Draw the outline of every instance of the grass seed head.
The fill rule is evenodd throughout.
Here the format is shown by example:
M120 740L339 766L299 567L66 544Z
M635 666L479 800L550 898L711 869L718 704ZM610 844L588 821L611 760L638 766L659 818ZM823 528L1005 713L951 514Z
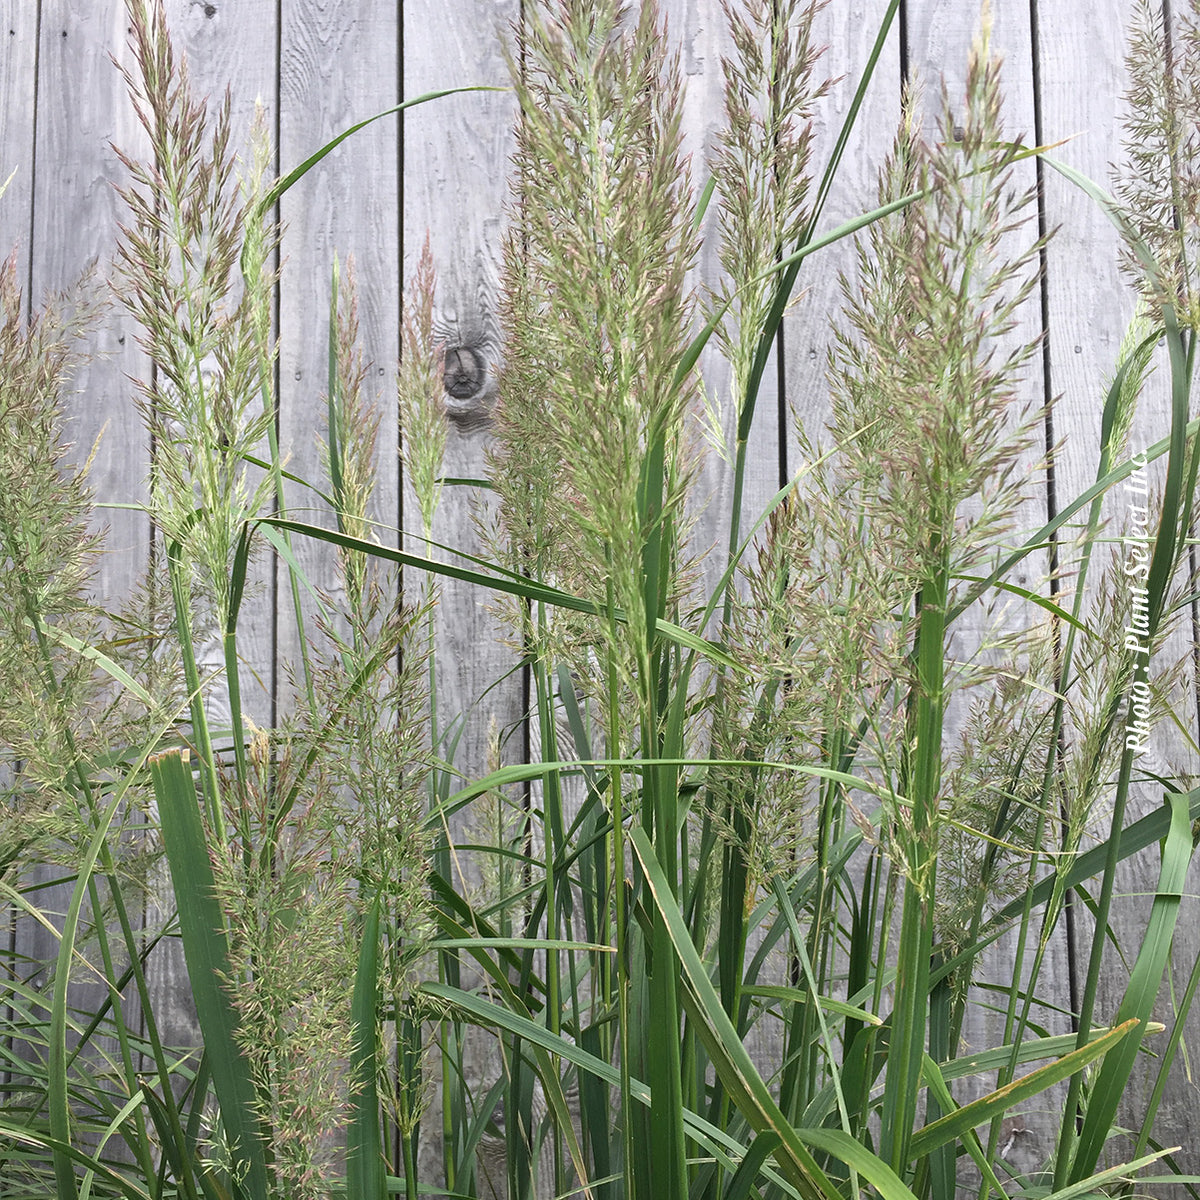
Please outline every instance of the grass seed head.
M443 376L444 347L434 331L435 271L428 233L418 265L405 297L398 382L398 395L401 435L401 453L406 474L417 500L425 536L430 536L441 490L440 480L448 433Z
M1130 81L1125 97L1125 161L1115 187L1136 234L1144 241L1155 261L1152 273L1132 246L1128 248L1125 266L1153 305L1174 304L1180 324L1193 327L1200 321L1200 292L1197 285L1200 257L1200 9L1194 0L1168 6L1152 5L1148 0L1136 0L1125 59Z

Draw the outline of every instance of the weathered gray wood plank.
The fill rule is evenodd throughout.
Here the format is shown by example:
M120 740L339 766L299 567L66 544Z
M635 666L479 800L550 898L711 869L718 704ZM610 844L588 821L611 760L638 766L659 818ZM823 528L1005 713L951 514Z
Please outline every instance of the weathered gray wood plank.
M1120 341L1133 308L1133 293L1118 271L1119 240L1110 222L1089 198L1053 170L1043 170L1047 223L1057 229L1047 251L1048 363L1050 389L1054 397L1054 438L1061 441L1052 482L1054 508L1060 508L1094 481L1100 452L1100 424L1105 392L1115 370ZM1046 143L1069 139L1053 153L1108 188L1110 165L1117 156L1116 134L1120 93L1124 85L1123 47L1126 13L1109 4L1069 14L1045 4L1039 10L1039 56L1043 134ZM1074 987L1082 989L1094 923L1081 904L1074 905L1075 942ZM1119 898L1112 914L1118 936L1126 945L1145 918ZM1119 999L1123 973L1115 966L1106 978L1097 1017L1107 1021ZM1068 531L1062 539L1061 559L1068 573L1063 582L1064 595L1071 600L1078 590L1074 567L1077 556ZM1085 591L1093 606L1111 588L1112 580L1103 576L1104 556L1095 563ZM1102 836L1111 815L1108 802L1095 817L1093 836ZM1128 867L1122 874L1122 888L1141 890L1151 881L1144 878L1134 885ZM1104 651L1081 644L1077 652L1102 661ZM1137 435L1145 435L1150 422L1143 417ZM1160 395L1152 402L1159 415L1164 411ZM1145 856L1136 876L1145 875Z
M1110 221L1086 195L1052 171L1045 172L1048 219L1059 228L1050 248L1050 370L1056 402L1056 434L1065 440L1055 468L1060 506L1094 481L1104 398L1134 306L1133 282L1119 269L1120 239ZM1128 110L1122 97L1129 83L1125 56L1131 5L1110 2L1067 14L1052 4L1039 9L1044 141L1068 140L1054 154L1109 190L1124 158L1122 125ZM1137 952L1158 873L1158 855L1148 851L1121 871L1111 922L1128 955ZM1178 1062L1159 1117L1166 1140L1183 1145L1183 1169L1197 1168L1195 1088ZM1127 454L1137 452L1165 435L1169 427L1168 368L1161 354L1130 431ZM1179 928L1174 959L1176 987L1182 987L1200 946L1195 919L1200 873L1193 869ZM1182 766L1185 756L1179 730L1164 720L1153 730L1150 752L1135 761L1135 782L1144 770L1161 771L1163 762ZM1149 1062L1128 1090L1123 1116L1128 1125L1140 1123L1156 1066ZM1097 1018L1106 1021L1120 1001L1128 976L1116 968L1102 975ZM1154 658L1151 677L1188 653L1193 633L1185 621ZM1162 787L1150 781L1133 784L1129 811L1135 817L1160 805ZM1117 491L1106 505L1105 514L1114 537L1128 530L1130 495ZM1124 585L1121 579L1094 575L1088 591L1099 600ZM1171 1025L1172 1003L1164 985L1159 1019ZM1185 699L1181 717L1194 728L1195 714ZM1096 837L1107 830L1106 812L1095 821ZM1150 1040L1151 1047L1165 1045L1166 1034ZM1091 922L1081 922L1081 930L1090 941ZM1194 671L1188 667L1184 692L1189 691ZM1089 944L1081 939L1082 972Z
M335 254L345 278L347 260L353 255L359 294L360 343L371 369L366 382L368 398L377 399L383 415L377 447L376 497L379 520L394 525L398 471L395 451L394 382L398 351L399 249L397 117L381 119L345 142L281 198L281 216L285 227L279 316L280 444L293 472L316 483L326 477L318 442L326 428L327 346L331 276ZM377 6L368 11L316 0L290 0L281 8L280 167L285 173L351 125L398 103L398 37L395 12ZM278 663L299 666L301 656L288 582L280 573L277 599ZM340 600L327 545L297 538L295 552L315 584ZM317 507L310 492L291 487L286 494L290 513L298 520L333 526L333 516ZM284 712L291 706L281 673L276 698Z
M0 56L0 188L9 181L0 202L0 256L16 255L17 280L23 288L27 285L30 261L30 224L32 208L37 50L36 9L17 0L8 0L4 7L0 36L3 52ZM16 952L18 944L18 922L14 911L8 910L0 928L0 942L6 955ZM0 786L9 786L12 775L0 772ZM25 312L29 311L33 299L27 294L24 298Z
M485 455L501 351L498 305L499 268L508 157L516 105L509 93L466 93L406 111L403 126L403 273L406 281L412 278L427 235L437 274L434 325L448 358L471 367L446 396L450 425L444 465L446 476L475 479L486 474ZM486 770L489 725L507 738L501 750L504 762L520 761L524 754L522 683L519 673L491 691L486 690L514 665L513 652L501 645L497 619L487 610L491 599L475 589L443 582L437 616L438 727L444 731L460 718L465 724L453 764L469 778ZM411 0L403 5L403 96L459 85L507 85L508 79L499 38L520 17L519 5L510 0L483 7L469 0ZM432 534L437 541L473 553L487 553L477 535L473 513L487 498L475 488L445 487ZM492 1038L480 1037L465 1047L471 1086L489 1087L501 1069ZM422 553L421 519L409 488L405 488L404 527L406 545ZM440 1149L431 1135L421 1141L422 1178L441 1180ZM504 1185L492 1146L494 1185L501 1193ZM423 583L408 572L404 587L417 589ZM430 1110L425 1127L435 1129L440 1114Z
M73 287L93 264L101 280L108 273L122 206L112 186L123 175L109 142L134 151L143 143L121 79L109 60L108 52L127 60L124 8L113 0L53 0L42 7L38 67L37 171L33 201L32 287L34 304L47 293ZM142 499L148 461L147 445L125 376L140 371L141 358L127 317L115 309L104 315L91 343L92 356L76 375L78 398L70 431L81 461L99 436L101 440L91 470L91 484L98 499L125 503ZM126 596L144 566L148 526L142 514L110 510L104 517L111 531L99 587L106 597Z
M0 26L0 126L0 187L12 176L0 203L0 253L4 256L15 250L17 254L18 279L25 284L31 256L30 235L34 181L34 155L37 54L37 11L35 6L16 0L6 0Z
M89 295L101 294L115 246L121 206L112 184L122 176L110 141L137 153L143 143L118 72L100 47L127 62L124 9L112 0L54 0L41 6L37 63L36 172L25 171L26 223L29 302L35 311L49 295L74 288L91 268ZM66 436L74 443L72 458L81 464L96 444L89 482L98 501L133 503L143 500L149 448L132 401L126 375L140 372L144 360L135 343L135 332L125 314L115 307L103 312L84 348L89 352L74 376L74 396L69 398ZM98 513L97 526L108 526L106 548L93 589L100 603L118 603L129 596L146 566L149 528L145 515L129 509ZM31 921L18 927L17 951L47 961L57 954L58 942ZM38 903L52 914L65 912L71 889L58 887L38 895ZM83 1006L102 1001L104 988L86 981L74 999ZM28 14L22 20L23 36L31 34Z
M829 414L828 355L833 343L833 328L842 306L841 276L855 279L856 259L853 239L845 239L815 254L801 266L796 293L802 297L785 319L785 367L790 421L799 421L816 441ZM897 14L842 159L817 230L825 232L877 205L878 173L893 144L900 113L900 18ZM855 0L845 4L829 4L816 18L815 41L826 48L814 72L815 81L832 80L828 94L816 106L811 178L813 198L831 156L887 10L887 0ZM793 433L787 452L790 473L799 467Z

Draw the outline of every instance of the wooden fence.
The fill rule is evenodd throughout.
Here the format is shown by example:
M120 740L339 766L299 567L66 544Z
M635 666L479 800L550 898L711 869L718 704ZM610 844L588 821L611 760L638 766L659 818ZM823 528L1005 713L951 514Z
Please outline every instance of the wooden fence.
M330 268L335 254L356 261L364 349L385 410L378 486L392 508L380 516L404 526L393 395L402 287L428 235L438 269L438 323L453 371L447 394L451 428L447 475L482 475L500 344L497 314L498 261L514 105L510 92L456 95L377 122L343 144L283 199L284 257L278 307L280 439L298 475L317 474ZM521 13L521 0L166 0L175 38L201 91L231 90L235 123L246 131L260 102L275 133L278 169L287 170L352 123L433 88L507 82L501 39ZM32 301L75 282L90 264L108 265L122 208L112 185L124 177L112 144L137 155L144 145L113 58L128 62L126 17L121 0L4 0L0 65L0 178L16 172L0 204L0 247L15 246L21 279ZM1052 436L1061 440L1046 509L1085 489L1095 468L1103 393L1134 300L1119 274L1116 235L1091 200L1047 170L1040 214L1046 228L1059 228L1047 251L1044 287L1023 307L1021 335L1047 334L1043 350L1027 371L1030 397L1053 399ZM1102 182L1120 155L1118 125L1130 0L993 0L994 48L1005 57L1006 130L1042 143L1063 141L1059 157ZM953 108L980 13L971 0L906 0L855 130L825 218L829 226L873 205L878 168L891 144L906 70L924 76L933 108L944 76ZM792 421L820 421L826 394L824 371L840 272L853 265L849 248L839 245L810 262L781 341L781 363L755 439L747 508L756 512L794 468ZM141 498L150 454L126 381L144 369L134 329L115 307L100 324L79 379L72 430L81 452L101 437L90 478L98 498L125 503ZM721 117L723 22L717 0L661 0L686 78L686 129L696 178ZM446 713L462 712L511 662L478 595L446 588L440 618L441 701ZM827 73L837 77L818 119L817 162L827 157L886 8L885 0L831 0L819 20ZM294 656L287 589L272 584L256 602L241 635L264 689L251 703L268 712L284 686L280 663ZM124 508L107 513L111 546L101 587L111 596L127 592L146 563L150 532L145 516ZM479 765L490 719L505 727L520 720L523 686L516 676L472 712L465 751L467 765ZM448 490L435 535L443 542L474 549L471 489ZM1185 1147L1200 1133L1200 1097L1181 1071L1164 1115ZM1121 919L1136 925L1152 876L1133 871ZM1142 444L1162 435L1166 407L1139 418ZM1184 919L1183 973L1200 945L1200 928ZM1035 164L1026 160L1015 172L1018 187L1036 183ZM157 986L179 992L178 972L164 965ZM712 513L729 503L714 471Z

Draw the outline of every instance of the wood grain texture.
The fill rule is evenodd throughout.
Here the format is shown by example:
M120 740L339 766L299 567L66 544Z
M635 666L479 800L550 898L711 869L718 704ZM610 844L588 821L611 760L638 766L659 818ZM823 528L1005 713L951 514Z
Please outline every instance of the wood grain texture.
M466 479L486 476L486 449L501 352L498 294L507 166L517 108L510 92L477 92L448 97L405 111L403 123L403 269L405 281L412 277L427 236L437 272L434 325L445 352L450 386L445 398L450 421L443 474ZM504 739L501 753L504 763L521 761L525 753L523 682L520 672L492 687L514 667L515 654L501 642L502 631L490 610L491 598L478 590L443 581L437 613L437 718L443 731L461 720L462 736L454 756L454 767L472 778L487 770L489 729ZM521 12L516 0L408 0L403 7L403 86L406 99L447 87L471 85L506 86L509 80L500 45ZM433 527L434 540L469 553L483 553L475 521L486 510L487 494L473 487L445 487ZM463 1050L472 1086L489 1087L502 1070L493 1036L473 1036ZM421 1149L422 1178L441 1180L440 1149L433 1135L441 1115L435 1108L426 1116ZM422 553L420 513L407 487L403 521L406 545ZM498 1143L485 1143L496 1175ZM475 873L469 864L456 885L466 887ZM464 827L459 819L450 831L457 838ZM409 573L405 587L421 586Z
M336 254L344 278L352 256L359 295L360 343L370 370L366 380L367 398L379 404L382 417L377 445L376 516L384 526L395 526L398 476L394 384L398 348L400 234L397 117L384 118L347 140L285 194L279 206L284 227L283 268L279 306L279 442L293 472L315 482L327 478L318 443L326 428L327 354L331 274ZM288 172L345 129L398 103L399 32L395 12L376 5L367 11L324 0L290 0L281 7L279 118L280 170ZM289 584L279 575L277 664L298 666L301 658ZM298 538L294 549L315 584L341 600L324 545ZM333 515L314 505L311 493L293 487L286 492L289 511L296 519L333 527ZM288 707L281 677L275 700Z
M677 50L684 87L682 113L683 152L688 161L691 191L696 203L712 172L711 158L717 136L724 123L722 57L731 51L727 27L718 7L701 0L660 0L659 11L670 45ZM700 463L690 498L690 514L695 521L693 536L696 550L705 555L695 591L702 602L711 592L725 564L731 505L732 467L704 437L699 428L701 417L697 398L695 444ZM731 393L730 370L718 351L714 337L701 355L698 368L710 406L720 415L720 424L730 447L736 432L736 398ZM703 239L698 259L687 281L697 299L695 322L697 330L705 316L701 288L716 286L722 277L719 258L718 195L714 192L702 229ZM742 511L750 513L753 502L747 498ZM765 409L773 407L773 396L764 400Z
M55 0L42 6L38 66L37 170L32 205L32 301L36 304L47 294L74 287L89 269L95 270L91 286L98 289L109 271L123 209L112 185L124 177L111 144L136 154L144 144L121 79L107 55L128 61L124 6L116 0ZM100 438L90 475L96 497L126 504L143 499L149 451L126 376L141 371L143 359L135 343L135 331L125 314L114 307L100 320L89 346L90 356L76 376L77 399L70 429L80 461ZM141 514L111 510L104 517L111 532L99 587L106 599L127 596L146 563L149 524Z
M797 283L798 301L784 321L785 369L788 415L817 440L829 415L828 356L833 344L833 323L842 306L841 278L855 279L856 260L853 239L846 239L823 249L803 264ZM877 204L878 173L892 147L900 115L900 18L898 14L856 121L817 229L821 235ZM815 41L826 48L816 68L816 80L831 80L828 94L816 108L811 178L815 190L832 154L888 7L887 0L855 0L827 5L816 18ZM794 473L798 466L793 434L789 448L788 470Z
M1055 466L1060 505L1095 480L1104 394L1117 368L1119 352L1134 308L1135 292L1130 280L1119 268L1121 241L1111 222L1091 200L1052 170L1046 172L1047 220L1058 228L1049 250L1049 357L1057 434L1064 444ZM1048 4L1038 13L1044 141L1066 141L1054 154L1108 190L1128 174L1123 146L1128 76L1124 52L1133 5L1108 4L1069 15ZM1138 947L1158 875L1158 854L1152 849L1125 865L1119 878L1111 923L1125 945ZM1150 737L1150 753L1138 757L1130 799L1131 818L1152 810L1162 803L1162 787L1144 774L1182 766L1186 754L1179 729L1161 720ZM1162 1129L1172 1131L1167 1139L1184 1147L1179 1159L1185 1171L1200 1168L1197 1146L1196 1085L1177 1061L1161 1110ZM1169 425L1169 370L1161 351L1129 432L1128 455L1166 436ZM1177 936L1174 985L1182 988L1200 947L1196 897L1200 889L1200 873L1193 862ZM1186 618L1154 657L1151 676L1190 656L1193 633ZM1156 1068L1149 1063L1128 1088L1121 1116L1127 1125L1138 1125ZM1102 975L1098 1012L1104 1021L1119 1003L1129 976L1123 969ZM1130 497L1119 490L1106 501L1105 516L1114 537L1128 531ZM1100 598L1123 586L1121 579L1093 579L1091 593ZM1173 1004L1165 982L1156 1017L1171 1026ZM1092 836L1103 837L1107 829L1107 813L1099 813ZM1185 686L1194 689L1194 662L1185 663ZM1196 715L1185 706L1182 716L1194 735ZM1166 1034L1149 1041L1152 1048L1164 1044ZM1161 463L1151 476L1161 482ZM1090 939L1091 922L1080 922Z
M0 104L0 186L9 181L0 203L0 254L6 256L15 250L17 256L18 278L24 283L28 278L31 251L30 242L34 171L38 13L36 7L18 0L6 0L0 13Z
M112 260L122 207L112 185L122 176L111 142L138 154L143 143L120 77L106 53L127 61L124 10L115 0L54 0L41 6L37 58L23 57L29 72L22 83L28 95L37 97L35 171L26 172L29 303L34 311L52 295L79 288L93 298L102 293ZM67 401L66 435L73 444L71 460L82 464L95 446L89 479L97 501L142 502L148 465L148 443L132 401L132 388L125 376L141 371L144 359L136 345L134 328L124 313L115 307L106 310L91 328ZM149 525L144 515L129 509L97 512L96 527L107 527L106 547L92 589L101 604L117 604L130 596L148 561ZM59 944L40 927L26 921L19 930L16 949L34 961L54 959ZM49 912L65 913L71 889L60 885L38 897ZM100 985L81 982L77 999L80 1004L99 1003L106 993Z
M451 387L445 398L449 420L444 475L467 480L487 475L485 456L501 352L498 297L501 238L507 194L506 173L515 105L510 93L479 93L448 97L407 111L404 120L404 278L411 278L427 237L437 272L434 318L435 334L443 344ZM438 616L439 723L444 728L461 717L466 722L460 767L467 772L483 769L489 724L510 737L503 750L507 762L522 755L520 678L510 680L478 703L486 689L513 666L513 654L498 643L501 632L489 611L490 597L448 581L441 589ZM404 6L404 88L406 97L457 84L507 85L508 75L500 51L499 33L519 16L515 4L487 6L422 3ZM486 552L479 540L475 516L487 495L471 485L444 487L432 534L435 540L470 553ZM419 513L407 488L403 530L414 551L423 552Z
M1089 198L1051 169L1043 172L1047 222L1057 229L1047 251L1048 381L1054 400L1054 435L1062 444L1054 459L1053 501L1059 507L1094 481L1100 446L1100 421L1106 387L1116 368L1117 351L1133 307L1133 293L1118 275L1119 240L1110 222ZM1048 5L1039 10L1038 49L1044 141L1068 139L1055 154L1107 188L1111 161L1115 158L1118 99L1125 78L1122 60L1125 16L1100 5L1094 13L1061 14ZM1094 924L1082 905L1075 905L1077 940L1075 976L1081 987ZM1124 971L1114 970L1103 980L1099 1016L1103 1021L1113 1012L1124 983ZM1128 921L1128 932L1145 923L1145 914L1118 900L1114 917ZM1133 885L1128 867L1122 874L1121 893L1142 891L1153 882L1145 878L1148 856L1142 856L1141 882ZM1112 583L1094 576L1088 583L1089 600L1099 598ZM1108 804L1096 817L1093 836L1102 836L1112 809ZM1073 557L1069 537L1063 539L1063 561ZM1064 583L1064 592L1071 597L1077 589L1069 577ZM1154 406L1163 411L1161 392Z

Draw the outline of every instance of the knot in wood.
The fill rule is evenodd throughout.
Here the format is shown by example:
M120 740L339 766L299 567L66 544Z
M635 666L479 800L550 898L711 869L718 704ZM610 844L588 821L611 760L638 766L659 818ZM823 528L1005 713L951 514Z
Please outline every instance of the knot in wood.
M455 399L464 400L472 398L482 389L485 376L485 364L481 355L470 346L457 346L446 349L444 357L444 385L448 394Z

